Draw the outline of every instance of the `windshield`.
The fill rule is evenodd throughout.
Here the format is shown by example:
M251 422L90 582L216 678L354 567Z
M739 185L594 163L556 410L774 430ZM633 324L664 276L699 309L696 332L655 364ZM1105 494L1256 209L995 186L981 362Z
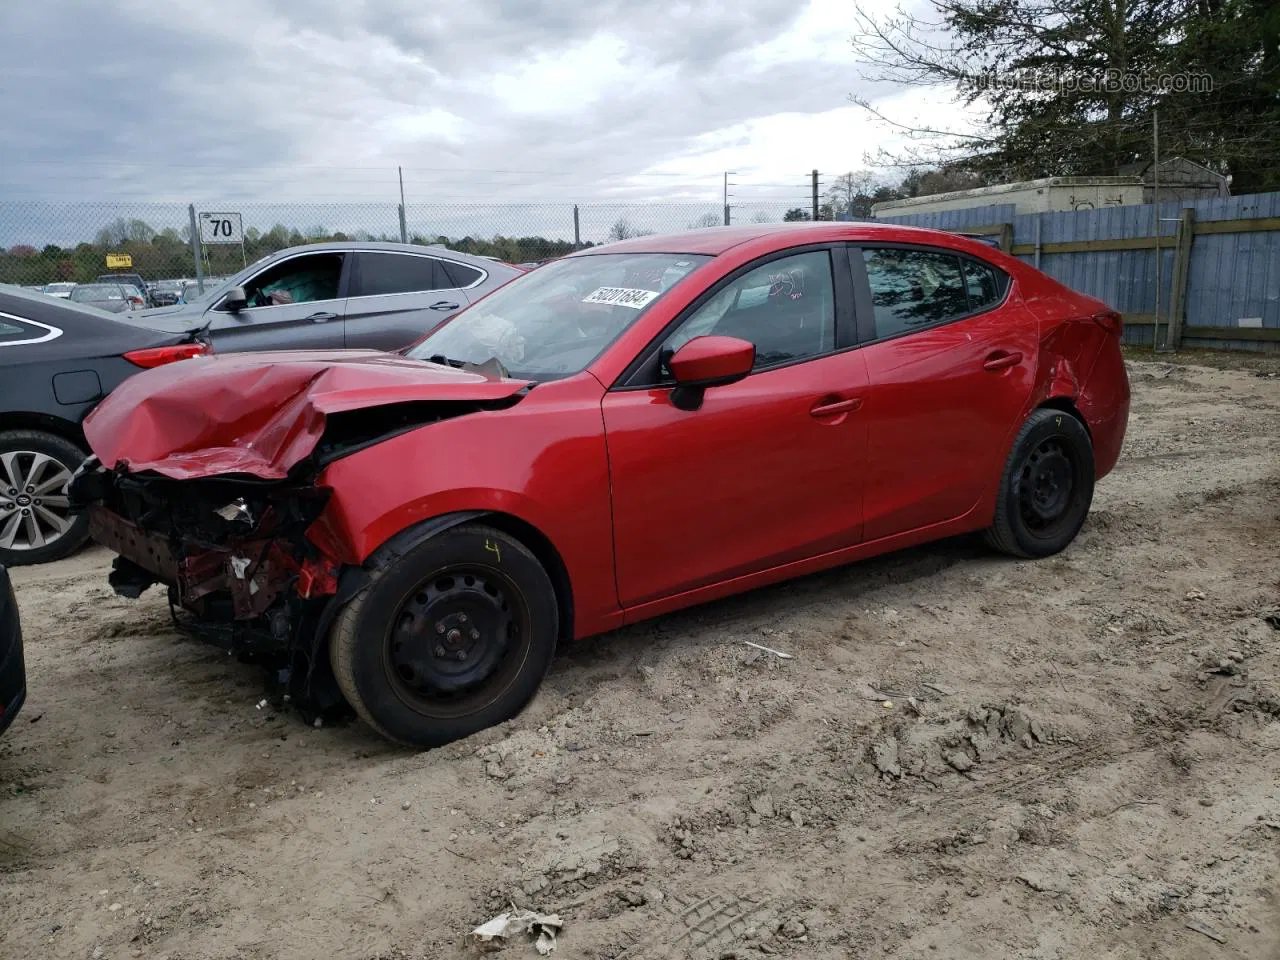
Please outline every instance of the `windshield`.
M407 353L412 358L462 364L483 364L496 361L509 376L542 381L578 374L681 279L711 258L702 255L640 253L589 255L558 260L511 281L428 336Z

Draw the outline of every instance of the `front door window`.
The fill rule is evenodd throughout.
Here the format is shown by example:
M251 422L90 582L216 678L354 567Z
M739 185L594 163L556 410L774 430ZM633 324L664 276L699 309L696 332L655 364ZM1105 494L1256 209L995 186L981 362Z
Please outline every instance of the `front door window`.
M322 253L291 258L268 268L245 285L246 299L249 307L257 307L304 303L337 299L344 257L339 253Z

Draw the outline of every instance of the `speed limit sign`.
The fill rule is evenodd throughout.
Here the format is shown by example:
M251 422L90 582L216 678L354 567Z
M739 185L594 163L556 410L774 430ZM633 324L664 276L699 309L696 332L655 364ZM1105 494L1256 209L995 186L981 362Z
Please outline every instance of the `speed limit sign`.
M202 244L239 244L244 240L241 213L213 212L203 212L199 214L200 239Z

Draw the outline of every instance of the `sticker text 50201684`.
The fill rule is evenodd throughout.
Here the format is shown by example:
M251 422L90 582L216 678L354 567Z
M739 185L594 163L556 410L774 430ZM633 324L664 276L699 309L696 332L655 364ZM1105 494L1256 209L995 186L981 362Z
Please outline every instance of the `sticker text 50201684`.
M595 303L624 306L636 309L641 309L658 296L660 292L651 290L615 287L599 287L583 299L583 303Z

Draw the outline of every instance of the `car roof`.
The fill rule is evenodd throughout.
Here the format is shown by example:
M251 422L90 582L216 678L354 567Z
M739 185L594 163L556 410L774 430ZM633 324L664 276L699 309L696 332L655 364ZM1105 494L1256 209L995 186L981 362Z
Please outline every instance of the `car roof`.
M794 245L842 240L911 241L919 242L936 241L939 237L956 238L956 233L901 225L858 221L803 221L777 224L753 224L737 226L705 228L664 235L644 236L594 247L570 255L586 256L604 253L658 253L719 255L739 245L766 238L773 240L780 247Z
M437 244L428 245L381 241L351 241L331 241L291 246L269 254L263 260L277 257L284 254L295 255L299 253L332 251L337 252L367 251L372 252L424 253L464 262L475 262L479 267L497 262L482 257L453 250Z

